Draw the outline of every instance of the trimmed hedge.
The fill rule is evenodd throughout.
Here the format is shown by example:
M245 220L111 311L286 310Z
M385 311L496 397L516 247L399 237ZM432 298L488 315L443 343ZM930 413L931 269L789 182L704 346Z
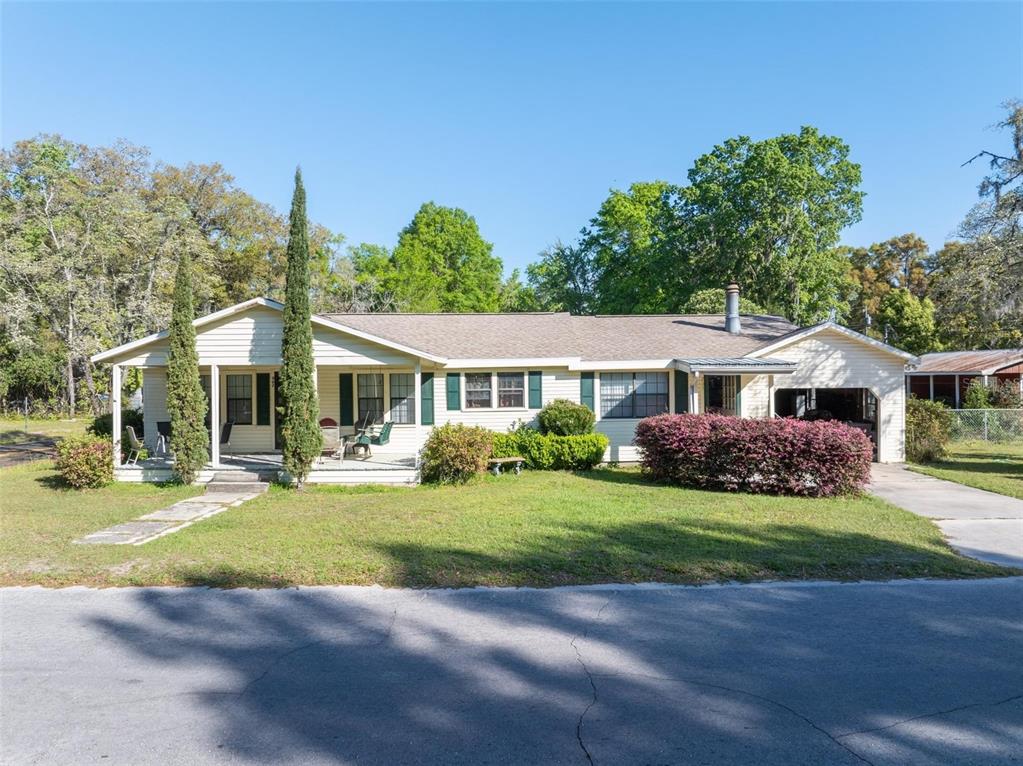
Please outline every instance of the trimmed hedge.
M589 434L593 431L595 420L595 413L584 405L565 399L555 399L543 407L537 414L539 429L542 434L551 434L565 436Z
M494 457L522 456L525 460L527 467L539 470L589 470L601 462L609 443L606 435L599 433L592 433L563 436L551 433L544 434L532 428L522 427L506 434L497 434L494 438Z
M57 455L56 466L64 481L69 485L77 489L102 487L113 481L112 445L108 440L92 436L77 436L64 439L57 446Z
M434 428L422 449L421 468L422 481L437 483L464 483L476 475L485 472L488 461L493 452L494 432L482 427L451 423Z
M872 456L872 442L862 431L835 421L804 421L792 419L745 419L720 415L674 415L666 414L644 419L637 426L634 442L641 450L643 469L655 479L683 486L705 489L822 497L853 493L862 489L868 481Z

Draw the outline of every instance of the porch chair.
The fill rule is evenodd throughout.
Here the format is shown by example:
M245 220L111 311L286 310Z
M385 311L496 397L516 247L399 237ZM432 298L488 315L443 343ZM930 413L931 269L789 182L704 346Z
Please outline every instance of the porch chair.
M171 425L170 421L158 421L157 424L158 437L156 450L157 454L168 454L171 434Z
M333 458L337 458L343 462L345 447L345 442L340 433L340 428L334 419L328 417L320 420L319 424L323 441L323 449L320 455Z
M128 456L125 462L128 464L137 465L138 460L142 450L145 448L143 443L138 439L133 426L129 425L124 427L128 435L129 447Z
M372 455L370 445L384 446L389 442L389 438L393 423L389 421L384 423L378 435L373 435L367 432L362 434L356 439L355 446L361 446L364 451L364 457L369 457Z

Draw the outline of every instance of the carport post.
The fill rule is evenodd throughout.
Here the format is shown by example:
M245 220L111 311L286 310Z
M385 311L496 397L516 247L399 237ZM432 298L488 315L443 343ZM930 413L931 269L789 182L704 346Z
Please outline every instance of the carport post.
M121 433L122 429L121 400L122 377L120 365L114 364L112 368L111 412L112 416L112 448L113 465L116 469L121 466Z
M957 373L954 377L955 379L955 397L954 399L955 409L960 409L960 377Z

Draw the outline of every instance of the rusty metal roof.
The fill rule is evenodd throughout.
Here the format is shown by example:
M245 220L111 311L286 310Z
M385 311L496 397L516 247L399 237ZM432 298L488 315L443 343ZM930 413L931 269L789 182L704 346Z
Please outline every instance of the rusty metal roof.
M1006 367L1020 364L1023 360L1023 349L939 352L921 355L919 366L912 372L934 374L956 374L969 373L990 375Z

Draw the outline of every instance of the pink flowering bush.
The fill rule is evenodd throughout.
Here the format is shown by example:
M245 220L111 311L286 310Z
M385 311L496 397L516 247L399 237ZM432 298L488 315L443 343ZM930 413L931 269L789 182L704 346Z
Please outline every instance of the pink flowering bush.
M823 497L853 493L862 489L868 480L872 455L872 442L862 431L835 421L803 421L792 419L747 419L718 415L666 415L645 418L638 424L634 443L642 450L642 467L653 479L683 486L705 489Z

